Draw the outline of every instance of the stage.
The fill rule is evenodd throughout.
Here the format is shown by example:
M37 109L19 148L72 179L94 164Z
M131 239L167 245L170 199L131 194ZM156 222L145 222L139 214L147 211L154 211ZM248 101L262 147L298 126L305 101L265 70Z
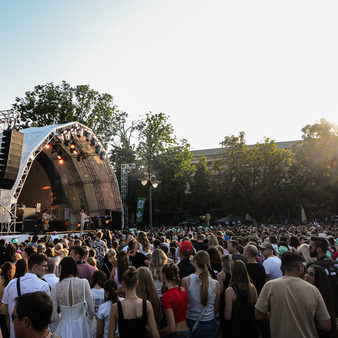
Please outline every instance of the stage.
M96 220L100 219L114 221L114 226L123 223L123 209L118 182L113 168L103 145L91 129L77 122L71 122L66 124L24 129L19 131L24 135L20 162L16 179L12 189L0 189L0 211L1 235L12 238L11 234L20 231L24 233L32 233L36 224L40 220L45 210L52 214L54 225L51 230L62 231L60 230L77 231L81 218L81 210L84 210L91 219ZM95 224L96 228L102 224Z

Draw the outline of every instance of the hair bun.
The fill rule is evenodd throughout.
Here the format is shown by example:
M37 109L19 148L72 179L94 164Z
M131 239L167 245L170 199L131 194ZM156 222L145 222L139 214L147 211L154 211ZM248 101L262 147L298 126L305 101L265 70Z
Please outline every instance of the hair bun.
M137 270L136 269L134 266L129 266L128 272L129 276L133 276L137 274Z

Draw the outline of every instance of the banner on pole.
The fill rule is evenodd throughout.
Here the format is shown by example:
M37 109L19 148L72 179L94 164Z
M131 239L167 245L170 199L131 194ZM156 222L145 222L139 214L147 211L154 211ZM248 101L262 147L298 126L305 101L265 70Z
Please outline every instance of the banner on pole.
M136 221L137 223L141 223L143 219L143 215L144 209L146 198L142 197L138 197L137 199L136 216Z

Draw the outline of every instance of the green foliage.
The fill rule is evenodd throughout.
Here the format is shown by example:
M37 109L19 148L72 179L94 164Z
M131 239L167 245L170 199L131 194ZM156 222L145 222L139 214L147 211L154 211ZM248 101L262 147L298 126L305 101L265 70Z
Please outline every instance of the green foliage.
M138 138L139 142L137 148L137 153L139 158L141 162L147 169L151 168L156 158L165 151L166 148L176 145L176 139L173 135L173 129L172 125L168 121L168 117L163 113L154 114L150 112L146 114L146 117L139 122L137 126L137 129L139 133Z
M113 99L112 95L95 91L87 85L80 85L73 87L64 81L59 85L55 85L51 83L36 86L33 91L27 91L24 98L16 98L16 103L12 106L21 113L21 127L24 128L66 123L76 121L84 124L92 129L103 143L107 145L117 128L116 123L120 119L119 113L113 103Z

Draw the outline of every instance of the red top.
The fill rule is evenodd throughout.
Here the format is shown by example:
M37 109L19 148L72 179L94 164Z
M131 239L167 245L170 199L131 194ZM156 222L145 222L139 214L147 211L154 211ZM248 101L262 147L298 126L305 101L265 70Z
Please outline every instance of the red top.
M188 299L187 293L185 289L180 287L177 287L170 289L162 295L163 309L173 308L172 309L174 314L175 320L175 322L181 322L185 320L187 311Z

